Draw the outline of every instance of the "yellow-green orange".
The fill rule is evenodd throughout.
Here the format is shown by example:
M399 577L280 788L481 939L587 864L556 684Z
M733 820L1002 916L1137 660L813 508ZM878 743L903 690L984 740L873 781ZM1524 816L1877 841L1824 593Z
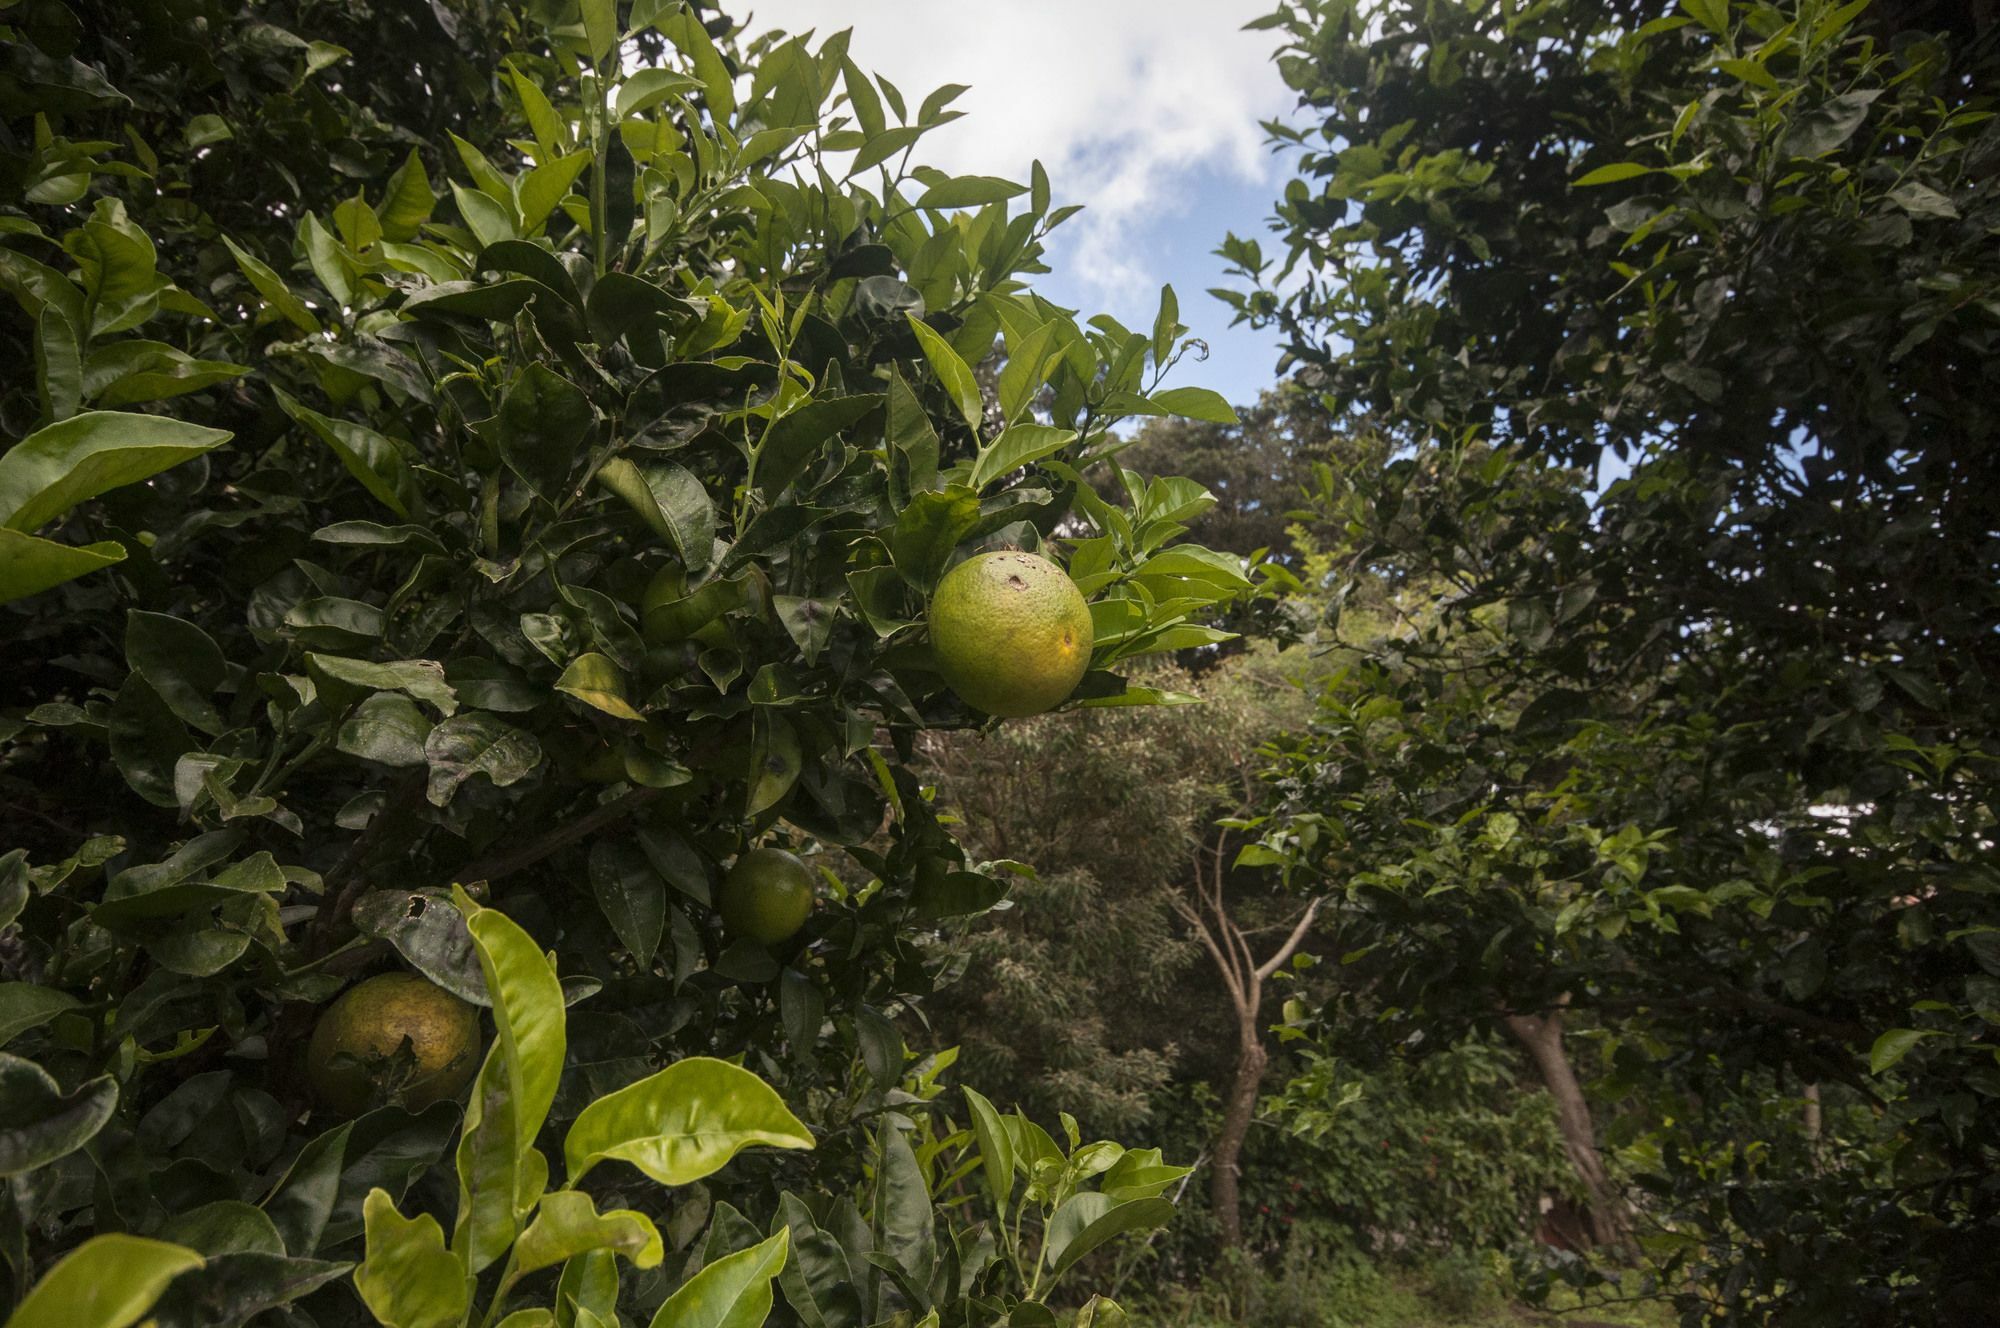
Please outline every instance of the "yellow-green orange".
M479 1056L479 1016L476 1008L415 973L390 973L368 979L344 991L321 1016L307 1048L307 1073L317 1101L339 1115L357 1115L376 1104L394 1058L407 1038L414 1065L394 1096L407 1108L414 1111L457 1094L476 1072Z
M723 883L718 905L724 925L733 933L771 946L789 939L803 926L814 904L813 872L796 856L783 850L766 847L749 850L738 858Z
M1069 697L1088 670L1094 635L1089 607L1063 569L1036 555L1016 550L979 554L958 564L943 578L932 597L928 620L936 661L949 687L968 704L995 717L1021 717L1045 712Z

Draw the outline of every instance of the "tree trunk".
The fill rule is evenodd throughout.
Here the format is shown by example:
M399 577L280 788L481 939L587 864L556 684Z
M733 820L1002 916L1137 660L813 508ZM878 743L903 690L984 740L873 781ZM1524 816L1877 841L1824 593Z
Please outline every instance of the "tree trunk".
M1221 1228L1221 1239L1224 1249L1241 1248L1242 1230L1239 1194L1239 1159L1255 1109L1268 1058L1253 1023L1245 1022L1239 1026L1239 1057L1220 1132L1214 1144L1211 1202Z
M1564 1050L1562 1038L1562 1010L1558 1008L1541 1017L1514 1014L1504 1015L1505 1025L1530 1054L1557 1109L1559 1127L1568 1157L1589 1198L1592 1239L1599 1245L1622 1245L1628 1243L1629 1231L1623 1201L1611 1184L1595 1142L1594 1127L1588 1105Z

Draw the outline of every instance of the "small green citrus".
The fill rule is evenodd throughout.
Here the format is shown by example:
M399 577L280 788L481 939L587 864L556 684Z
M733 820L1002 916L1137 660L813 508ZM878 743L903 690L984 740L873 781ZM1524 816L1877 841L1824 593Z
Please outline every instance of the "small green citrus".
M1015 550L979 554L950 569L933 594L928 616L931 639L940 670L951 689L968 704L997 717L1021 717L1045 712L1069 697L1088 670L1094 635L1089 606L1063 569L1034 554Z
M731 932L771 946L789 939L803 926L814 904L813 873L798 857L781 849L765 847L748 850L737 859L724 881L718 905L723 922Z
M414 1064L392 1096L412 1111L458 1094L478 1067L479 1017L476 1008L420 976L399 972L372 977L344 991L320 1017L307 1048L307 1074L317 1100L332 1111L352 1117L377 1104L391 1062L407 1039Z

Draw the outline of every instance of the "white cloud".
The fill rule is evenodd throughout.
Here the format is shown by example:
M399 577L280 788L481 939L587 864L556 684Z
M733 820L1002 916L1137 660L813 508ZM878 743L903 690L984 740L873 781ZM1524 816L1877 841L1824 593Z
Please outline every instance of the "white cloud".
M1150 292L1155 280L1134 256L1133 229L1144 220L1185 210L1198 177L1271 185L1280 177L1258 121L1283 116L1292 100L1271 62L1272 34L1241 32L1242 24L1269 9L1261 0L960 0L763 0L748 9L752 29L816 30L820 39L846 26L855 29L848 53L862 69L891 79L914 108L932 88L949 82L972 86L953 106L967 116L926 136L917 152L923 162L957 174L997 174L1025 182L1032 159L1044 161L1057 203L1084 202L1088 210L1065 226L1065 267L1110 301Z

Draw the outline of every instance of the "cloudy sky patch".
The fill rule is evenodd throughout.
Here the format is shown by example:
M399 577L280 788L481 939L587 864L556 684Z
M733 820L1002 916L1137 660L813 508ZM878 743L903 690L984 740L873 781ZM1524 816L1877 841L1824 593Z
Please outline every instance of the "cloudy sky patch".
M1209 362L1177 372L1175 381L1203 383L1245 401L1270 382L1275 355L1269 339L1238 329L1224 337L1229 314L1204 288L1221 283L1221 263L1209 255L1227 230L1257 234L1283 182L1283 162L1267 150L1261 120L1284 117L1292 100L1271 62L1273 35L1240 30L1268 6L1217 0L1017 0L977 5L944 0L766 0L745 8L753 28L814 29L821 38L852 26L850 54L861 68L895 82L912 107L941 83L971 85L953 105L967 114L922 139L916 159L955 174L991 174L1026 182L1031 161L1039 157L1050 174L1055 201L1087 205L1051 239L1050 275L1037 282L1044 295L1089 314L1105 310L1133 327L1149 324L1162 283L1175 284L1185 321L1214 348Z

